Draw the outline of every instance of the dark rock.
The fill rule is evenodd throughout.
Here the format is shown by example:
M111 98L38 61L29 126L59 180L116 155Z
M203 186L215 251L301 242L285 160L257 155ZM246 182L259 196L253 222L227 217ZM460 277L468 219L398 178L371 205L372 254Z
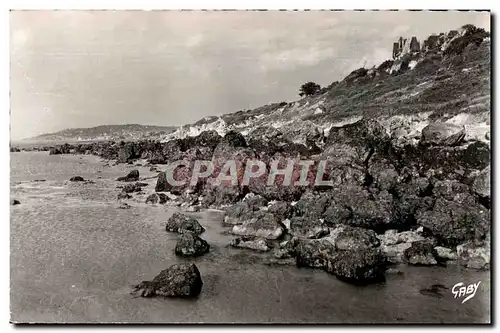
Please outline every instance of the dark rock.
M18 205L22 203L20 201L16 199L12 199L11 201L11 205Z
M70 181L75 182L81 182L86 181L80 176L75 176L71 178L70 177Z
M477 141L467 146L467 147L463 152L461 159L461 163L462 163L469 167L476 169L483 169L490 165L491 161L491 153L489 145L483 142Z
M434 248L434 244L426 240L420 241L413 242L409 248L404 251L404 258L407 263L414 265L424 265L428 266L437 264L437 259L436 261L437 253Z
M346 251L340 251L336 252L333 258L327 262L327 271L343 281L355 284L365 284L374 282L385 281L386 257L378 249L370 248L361 249Z
M303 216L307 217L311 219L316 219L321 218L327 207L329 203L328 197L323 195L314 195L309 192L305 192L302 196L300 200L293 206L294 214L296 216Z
M224 209L225 213L224 223L231 225L243 224L244 221L249 219L253 216L255 209L246 202L239 202L235 204Z
M127 184L122 188L122 192L128 193L139 192L143 189L141 188L148 185L147 183L143 183L137 182L132 184Z
M117 178L117 181L126 181L124 182L138 181L139 179L139 171L137 170L133 170L126 176Z
M175 249L175 254L182 256L199 256L205 253L209 252L209 245L207 242L196 235L190 232L182 233L177 242Z
M488 166L488 167L482 170L475 178L473 182L472 187L473 191L480 196L485 198L489 198L490 197L491 189L491 183L490 166Z
M305 267L320 268L327 269L329 261L334 259L336 255L335 245L326 239L311 240L294 238L287 243L287 252L296 257L296 263L298 267Z
M159 202L159 197L156 193L152 193L154 194L149 195L146 199L145 203L150 203L155 204Z
M252 193L248 193L243 200L245 202L251 207L255 210L257 210L261 207L266 207L268 203L268 201L263 197L259 195L256 195Z
M176 212L171 216L167 222L166 227L167 231L175 232L183 234L183 233L190 232L196 235L202 234L205 230L198 222L195 218L189 216L181 213Z
M485 241L481 242L468 242L464 244L457 246L457 252L459 263L463 266L474 269L481 270L486 270L490 268L491 248L490 240L488 235Z
M231 233L242 236L249 236L262 237L268 239L276 239L280 237L283 233L284 229L273 214L266 212L261 211L257 211L251 219L247 220L241 225L236 225L232 228Z
M195 264L176 264L163 271L151 281L144 281L134 287L134 293L139 292L141 296L146 297L158 296L175 297L195 297L200 294L203 283L198 269Z
M122 209L130 209L131 207L129 204L125 203L121 203L119 207L117 208Z
M489 231L490 227L490 212L482 205L478 203L472 194L468 192L468 186L455 181L440 181L435 184L434 189L434 194L437 197L431 210L416 213L416 222L420 225L426 228L437 238L440 245L450 247L454 247L462 243L476 240L481 241Z
M295 217L291 218L290 223L290 233L294 236L301 238L305 238L314 239L320 238L329 234L329 229L325 223L321 219L312 217L300 216L302 217Z
M374 248L379 246L380 242L377 236L373 230L366 229L354 227L344 227L342 231L340 231L335 240L335 246L337 250L357 250L369 248Z
M169 190L170 186L170 185L167 180L166 173L164 172L160 172L158 175L157 182L155 187L155 191L158 192L165 192Z
M245 248L257 251L265 252L271 250L271 245L269 241L267 239L258 237L252 237L242 236L244 237L239 237L234 239L230 242L230 246L238 248Z

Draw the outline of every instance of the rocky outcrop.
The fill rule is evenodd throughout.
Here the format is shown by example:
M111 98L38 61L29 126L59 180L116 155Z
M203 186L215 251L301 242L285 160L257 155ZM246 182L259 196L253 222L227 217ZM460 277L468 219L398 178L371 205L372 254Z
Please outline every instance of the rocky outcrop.
M175 250L175 254L178 255L187 257L198 256L202 255L205 253L209 252L210 247L208 243L204 240L199 237L195 234L190 232L183 232L179 238L176 244Z
M283 226L279 222L273 214L266 212L258 211L249 219L242 224L233 226L231 233L236 235L243 236L249 236L260 237L273 240L279 238L283 234L284 230Z
M195 218L189 216L181 213L175 212L168 220L166 226L166 230L172 232L176 232L182 234L188 232L195 234L193 235L198 235L204 232L205 230L198 222Z
M138 293L143 297L163 296L168 297L195 297L199 295L202 289L203 284L200 273L195 264L176 264L162 271L151 281L143 281L135 286L133 293Z

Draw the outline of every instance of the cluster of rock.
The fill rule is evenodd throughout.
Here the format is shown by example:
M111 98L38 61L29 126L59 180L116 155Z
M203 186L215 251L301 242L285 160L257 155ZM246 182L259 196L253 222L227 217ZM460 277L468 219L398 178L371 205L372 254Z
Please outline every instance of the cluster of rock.
M151 281L144 281L135 286L133 293L138 293L143 297L161 296L170 297L197 297L201 291L203 284L200 273L195 264L176 264L161 272ZM208 243L199 236L205 230L196 219L181 213L174 213L167 222L166 229L169 232L174 232L180 234L175 249L175 254L184 257L193 257L202 255L209 252L210 247Z

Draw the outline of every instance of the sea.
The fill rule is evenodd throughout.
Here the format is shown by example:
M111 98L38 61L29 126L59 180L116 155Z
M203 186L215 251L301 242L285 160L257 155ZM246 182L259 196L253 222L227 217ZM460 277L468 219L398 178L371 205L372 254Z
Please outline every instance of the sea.
M402 265L397 267L403 275L388 275L385 282L363 286L348 285L323 271L286 265L267 265L262 259L262 255L248 250L228 247L232 237L222 225L223 213L211 210L190 214L198 218L206 231L202 236L211 246L211 252L195 259L186 259L175 256L174 251L177 235L165 231L166 220L179 208L169 206L144 204L146 196L154 191L156 172L145 166L118 164L91 155L49 155L47 151L10 153L10 183L11 199L18 199L22 204L10 206L10 300L11 322L16 323L321 323L351 324L392 323L490 323L490 272L465 269L453 264L443 267L418 267ZM203 282L202 292L197 299L143 298L131 294L133 286L144 280L151 280L162 270L173 264L193 261L200 270ZM147 186L145 193L129 200L130 209L120 209L117 199L119 183L114 180L133 169L138 169ZM452 293L451 288L458 283L470 284L480 282L476 296L464 303ZM434 284L441 284L448 288L439 295L420 293ZM92 182L81 183L68 181L72 176L80 176Z

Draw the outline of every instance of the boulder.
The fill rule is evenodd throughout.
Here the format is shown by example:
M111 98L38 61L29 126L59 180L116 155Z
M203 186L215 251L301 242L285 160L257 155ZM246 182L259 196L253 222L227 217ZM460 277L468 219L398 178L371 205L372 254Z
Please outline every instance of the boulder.
M129 204L125 203L121 203L118 208L121 209L130 209L131 207Z
M251 207L255 210L257 210L261 207L266 207L268 203L268 202L265 198L260 195L256 195L252 193L248 193L243 199L242 201L245 202Z
M161 271L152 281L144 281L135 286L133 293L139 293L143 297L161 296L172 297L195 297L200 294L203 284L200 273L195 264L177 264L171 266L165 270Z
M482 170L481 170L474 180L472 186L473 191L480 196L485 198L489 198L490 197L491 189L491 183L490 166L489 166Z
M441 122L436 122L430 124L423 129L421 135L420 143L426 145L450 146L454 146L458 145L462 142L465 137L465 128L454 124Z
M242 236L244 237L239 237L234 239L230 241L230 246L238 248L244 248L262 252L265 252L271 250L271 245L269 241L267 239L259 237L254 237Z
M189 216L178 212L175 212L168 220L166 226L166 230L172 232L176 232L182 234L188 232L198 235L204 232L205 230L198 222L195 218Z
M437 253L432 242L425 240L423 241L419 241L413 242L409 248L404 251L404 257L405 261L409 264L416 265L423 265L428 266L438 264L436 259Z
M234 225L243 224L244 221L251 219L254 213L254 209L246 202L239 202L235 204L224 209L225 212L224 223L230 225Z
M380 249L387 257L389 262L397 264L404 262L404 251L411 247L412 242L421 241L427 240L420 232L416 231L410 231L398 232L392 229L387 231L382 235L377 236L380 240L381 244Z
M139 192L142 190L142 187L149 185L146 183L137 182L132 184L127 184L122 188L122 192L128 193Z
M12 205L18 205L22 203L20 201L16 199L12 199L10 203Z
M374 248L379 246L380 242L376 235L374 231L362 228L352 227L346 227L336 235L335 244L335 248L338 250L362 250L368 248Z
M296 258L296 265L299 267L306 267L326 269L329 261L333 260L336 256L336 251L334 245L329 241L325 239L316 239L312 240L294 238L287 243L286 251Z
M267 212L259 211L253 215L252 219L247 220L241 225L236 225L232 227L231 233L241 236L247 236L262 237L268 239L277 239L283 234L284 230L283 226L279 222L273 214Z
M166 194L162 193L153 193L146 198L146 203L150 203L154 204L158 203L163 204L167 202L168 198Z
M137 181L139 180L139 171L137 170L131 170L126 176L117 178L117 181L122 181L126 182Z
M307 217L311 219L316 219L321 218L327 207L329 203L329 198L324 195L315 195L309 192L305 192L302 196L300 200L293 206L294 214L296 216L303 216Z
M80 176L75 176L69 179L71 180L69 181L74 182L81 182L86 181Z
M316 239L328 235L329 231L328 226L324 223L322 219L303 216L298 217L292 217L290 220L290 232L293 236L301 238Z
M184 256L188 257L189 256L199 256L205 253L209 252L210 247L207 242L196 235L190 232L183 232L176 243L175 252L176 255Z
M327 272L334 275L341 280L354 284L358 284L362 285L374 282L385 281L386 257L379 249L371 248L366 248L357 250L337 251L332 259L328 260L327 265Z
M473 242L468 242L457 246L457 252L459 263L463 266L474 269L481 270L486 270L490 268L491 247L489 240L485 240L487 241L477 243Z
M452 250L452 249L444 247L438 246L437 246L433 249L435 249L437 258L445 261L448 260L455 260L459 257L457 257L457 253Z

